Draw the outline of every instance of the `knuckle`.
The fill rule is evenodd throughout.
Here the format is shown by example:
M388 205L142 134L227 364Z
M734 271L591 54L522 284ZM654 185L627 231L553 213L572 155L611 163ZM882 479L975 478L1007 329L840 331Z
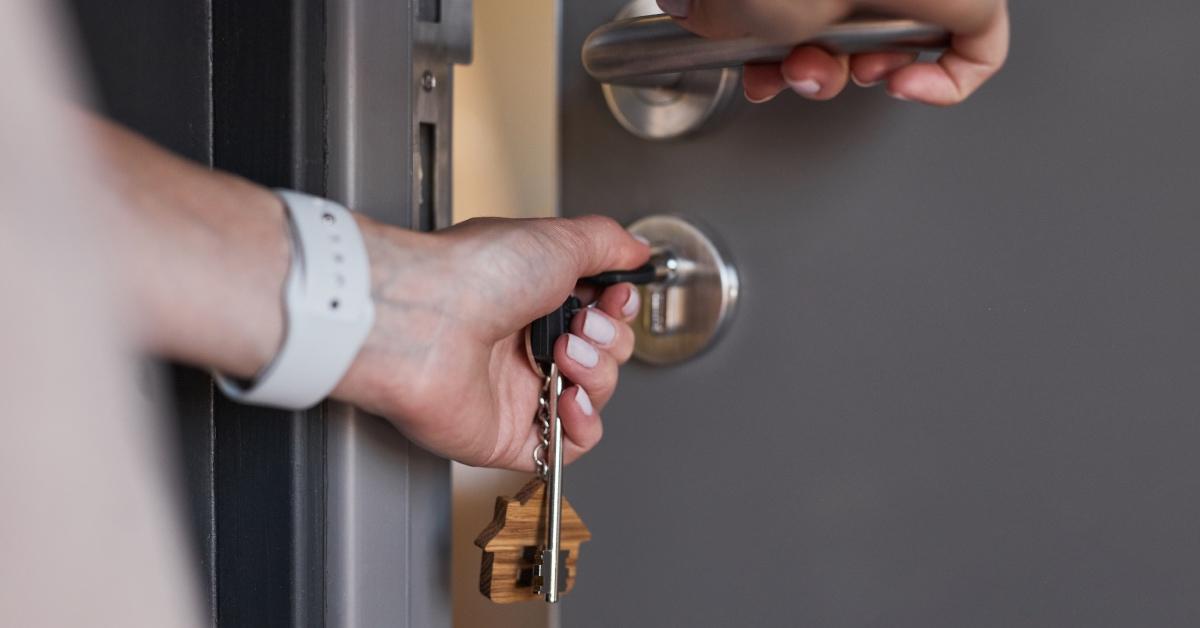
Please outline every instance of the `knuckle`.
M597 215L593 215L584 216L576 219L576 224L580 225L584 233L597 235L607 238L616 237L624 231L617 221L609 216Z
M620 364L625 364L631 359L635 346L632 337L628 341L622 342L616 350L616 356L615 356Z
M609 359L602 361L602 367L598 370L602 371L595 387L597 393L602 399L606 399L617 387L619 379L619 367L615 358L609 357Z

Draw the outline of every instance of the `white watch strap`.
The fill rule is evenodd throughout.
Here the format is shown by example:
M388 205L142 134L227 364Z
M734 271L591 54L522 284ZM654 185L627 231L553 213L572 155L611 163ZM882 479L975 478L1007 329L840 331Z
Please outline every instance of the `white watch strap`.
M291 264L284 291L286 319L285 337L280 351L254 382L247 384L216 374L216 381L225 394L241 402L292 409L305 409L318 403L332 391L351 365L372 327L374 310L370 295L370 266L364 243L352 214L343 207L331 201L287 190L276 190L286 206L292 242Z

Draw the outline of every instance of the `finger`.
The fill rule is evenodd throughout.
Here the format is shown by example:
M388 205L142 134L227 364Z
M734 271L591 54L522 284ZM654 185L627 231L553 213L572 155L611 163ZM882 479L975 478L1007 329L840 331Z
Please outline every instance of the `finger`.
M743 71L743 85L745 98L751 103L758 104L769 101L787 88L778 63L771 64L747 64Z
M597 445L602 437L603 429L601 420L586 391L581 386L572 386L564 391L560 397L558 408L565 438L564 461L569 464Z
M602 290L601 288L592 284L584 282L578 282L573 293L583 304L590 305L597 302Z
M583 338L574 334L566 334L556 342L554 356L561 373L567 379L585 389L597 410L601 410L615 391L618 378L618 365L614 357Z
M524 431L523 435L516 437L515 441L523 444L518 447L506 447L504 456L479 465L486 468L506 469L525 472L535 470L535 465L533 455L535 451L541 444L542 435L539 422L530 421L528 429Z
M599 348L608 353L620 364L627 362L632 353L634 344L634 335L632 329L627 325L612 318L597 308L587 308L574 317L571 323L571 331L577 335L582 336Z
M850 61L850 75L852 80L861 87L871 87L886 79L889 75L899 69L915 62L917 58L917 54L897 52L869 53L854 55Z
M576 277L585 277L612 270L628 270L638 267L649 259L650 249L647 244L635 238L612 218L594 215L568 219L549 219L540 221L543 225L565 250L565 258Z
M888 93L897 98L941 106L948 106L962 102L977 90L981 85L998 72L1006 60L1009 48L1009 20L1006 6L1002 4L988 27L978 35L957 35L953 37L952 46L937 63L918 63L903 68L892 74L888 81Z
M832 99L844 89L848 81L849 71L849 61L847 56L843 55L836 56L816 46L801 46L794 49L781 64L781 71L783 78L793 91L808 99L822 101Z
M612 318L622 321L630 321L640 312L640 294L638 290L633 284L621 283L607 288L601 293L596 303L597 307Z
M772 41L790 43L802 41L822 26L835 21L846 14L849 3L838 0L812 0L804 2L788 0L660 0L659 5L663 12L675 17L683 27L706 37L727 38L753 36Z

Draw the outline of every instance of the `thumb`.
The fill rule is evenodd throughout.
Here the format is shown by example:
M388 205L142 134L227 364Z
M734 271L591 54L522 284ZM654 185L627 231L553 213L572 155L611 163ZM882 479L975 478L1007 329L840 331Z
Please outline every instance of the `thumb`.
M649 246L635 238L614 220L608 217L592 215L576 218L556 220L566 236L564 241L570 248L565 252L575 279L611 270L627 270L635 268L646 262L650 253Z
M806 2L791 0L756 0L752 2L741 0L658 0L659 7L663 12L676 18L680 25L702 36L723 39L745 37L754 37L784 43L799 43L821 28L845 16L849 9L849 3L844 0L813 0Z
M525 236L529 236L539 245L525 252L527 263L533 265L529 272L539 278L534 283L523 279L519 285L521 297L505 301L509 306L505 311L512 316L500 323L497 333L511 333L510 325L522 326L559 306L575 287L579 279L610 270L627 270L635 268L646 262L650 254L649 246L633 237L613 219L601 216L587 216L570 219L550 218L521 221L520 230Z

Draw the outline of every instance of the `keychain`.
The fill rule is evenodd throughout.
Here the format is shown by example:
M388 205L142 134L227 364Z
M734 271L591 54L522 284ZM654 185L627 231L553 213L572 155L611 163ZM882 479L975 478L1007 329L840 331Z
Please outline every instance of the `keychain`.
M562 429L556 404L566 384L553 359L554 345L558 338L569 330L572 319L583 308L580 300L572 295L561 307L530 325L526 331L526 347L531 366L543 380L539 395L536 419L541 429L541 440L532 453L537 475L512 497L497 497L493 520L480 534L474 543L483 550L480 577L480 591L493 602L506 603L533 600L540 597L550 604L574 587L580 545L591 538L591 534L579 516L562 495ZM581 280L597 286L609 286L624 282L643 284L658 280L663 276L662 264L654 261L634 270L610 272Z
M541 442L533 451L537 476L513 496L497 498L494 519L474 542L483 550L480 580L480 591L494 602L507 603L543 598L548 603L556 603L560 595L573 587L580 544L590 539L590 533L576 512L562 496L562 429L557 408L558 398L564 387L564 380L553 360L553 350L556 339L568 330L573 316L582 308L578 298L571 297L559 309L534 323L526 331L526 346L531 365L543 379L538 401L537 419L541 430Z

